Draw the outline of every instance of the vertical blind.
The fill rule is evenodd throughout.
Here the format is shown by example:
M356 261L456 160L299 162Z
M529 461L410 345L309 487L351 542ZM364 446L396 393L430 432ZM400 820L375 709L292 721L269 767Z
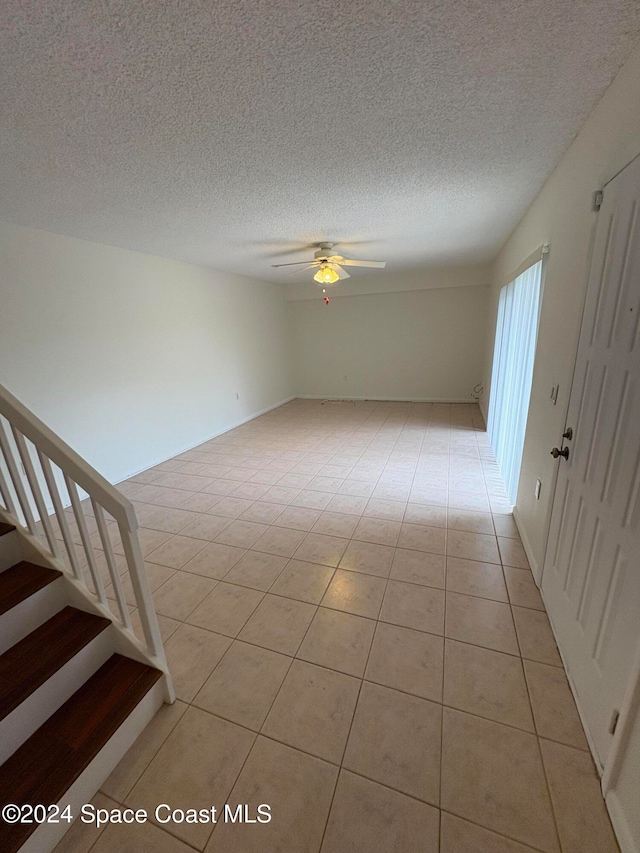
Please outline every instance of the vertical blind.
M519 275L510 283L501 289L499 302L493 363L492 381L488 420L488 433L511 503L515 505L521 466L532 379L541 297L542 269L543 261L539 260Z

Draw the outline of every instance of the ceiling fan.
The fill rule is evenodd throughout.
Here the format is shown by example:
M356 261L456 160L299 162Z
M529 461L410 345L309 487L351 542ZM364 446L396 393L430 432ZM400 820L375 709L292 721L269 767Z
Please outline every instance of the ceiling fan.
M351 260L333 252L334 243L328 242L320 242L314 256L314 261L297 262L271 265L277 268L286 266L303 267L304 269L291 270L291 273L300 272L313 268L318 268L313 278L320 284L333 284L339 280L350 277L342 267L347 266L353 266L373 268L385 268L386 262L381 261Z

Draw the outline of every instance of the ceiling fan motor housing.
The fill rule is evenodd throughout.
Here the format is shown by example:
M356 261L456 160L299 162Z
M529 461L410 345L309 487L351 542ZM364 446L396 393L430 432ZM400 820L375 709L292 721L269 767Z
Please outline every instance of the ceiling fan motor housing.
M314 254L314 260L326 260L331 256L334 243L324 242L319 244L319 248Z

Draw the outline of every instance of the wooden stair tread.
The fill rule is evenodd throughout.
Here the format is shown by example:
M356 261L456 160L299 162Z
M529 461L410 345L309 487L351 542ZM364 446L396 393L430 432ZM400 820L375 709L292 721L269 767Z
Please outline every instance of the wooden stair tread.
M108 619L67 606L0 656L0 720L5 718L77 653L111 624Z
M0 806L9 803L26 804L57 803L161 676L159 670L120 655L115 654L0 767ZM18 850L38 825L32 824L6 824L0 821L0 850L7 853Z
M15 526L4 522L0 522L0 537L13 531L16 529Z
M25 561L21 561L12 567L0 573L0 614L4 613L61 576L61 572L33 564Z

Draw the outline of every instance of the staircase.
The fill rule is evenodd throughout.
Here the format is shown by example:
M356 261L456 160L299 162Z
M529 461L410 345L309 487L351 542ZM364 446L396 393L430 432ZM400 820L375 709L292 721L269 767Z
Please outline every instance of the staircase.
M19 533L13 526L0 522L0 763L0 806L10 803L23 807L25 816L31 813L27 806L58 805L61 813L69 804L68 816L77 816L80 805L89 800L164 701L163 673L158 669L114 651L117 640L111 620L68 604L63 573L19 558ZM70 823L64 819L57 823L39 823L43 816L36 812L34 822L8 823L0 819L0 850L4 853L19 851L51 851Z
M0 853L49 853L164 702L173 702L175 697L144 566L135 511L128 500L4 387L0 384L0 808L13 803L19 810L19 819L0 814ZM136 607L135 623L130 608Z

